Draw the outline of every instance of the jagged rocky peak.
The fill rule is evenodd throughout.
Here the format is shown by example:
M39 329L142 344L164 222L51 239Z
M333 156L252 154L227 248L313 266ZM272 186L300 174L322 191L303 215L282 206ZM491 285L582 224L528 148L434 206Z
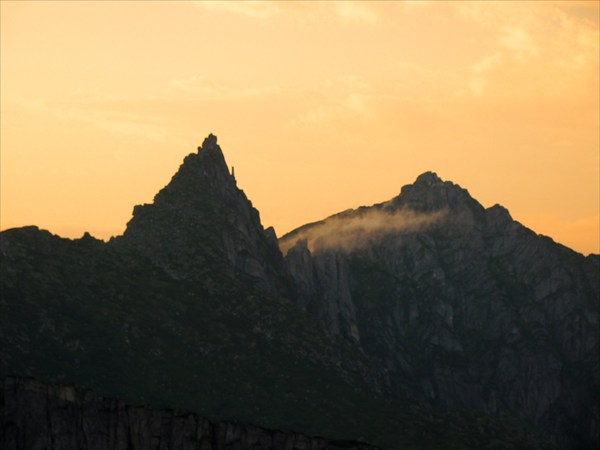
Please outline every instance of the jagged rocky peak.
M443 183L443 181L436 173L431 171L427 171L416 178L415 184L423 184L427 186L430 186L435 184L439 184Z
M400 195L395 198L392 202L394 206L408 207L416 211L433 211L445 209L454 210L469 210L473 212L482 213L484 209L469 193L466 189L450 181L444 181L434 172L429 171L418 176L414 183L402 187Z
M183 203L187 204L196 203L201 200L203 196L209 195L219 199L226 197L230 199L236 195L237 189L235 180L229 170L222 151L217 142L217 137L210 133L196 153L192 153L186 156L178 171L173 177L170 183L155 196L154 203L158 205L166 204L170 206Z
M93 236L87 231L85 231L82 237L78 239L75 239L74 242L85 245L86 246L100 246L104 244L104 241Z
M156 195L152 204L137 206L123 236L115 240L135 248L175 278L201 278L209 268L219 266L222 272L236 278L249 280L254 287L270 293L281 292L282 259L274 229L263 230L259 214L242 190L238 188L235 179L229 170L216 136L210 133L204 140L197 153L192 153L187 156L169 183Z
M205 138L201 147L198 147L198 156L200 161L204 161L209 164L211 163L220 169L224 169L228 174L227 165L223 153L220 147L217 142L217 137L211 133Z
M389 202L335 216L301 227L280 238L294 283L297 305L314 315L330 332L360 345L366 354L379 358L389 377L389 382L419 401L455 408L477 409L498 414L519 412L523 418L581 444L559 448L600 448L600 402L591 395L600 386L598 348L600 340L598 256L586 258L529 230L512 219L507 209L497 204L485 209L460 186L427 171ZM361 229L361 219L370 217L368 233L347 234L349 230ZM327 251L321 251L317 244L327 239Z
M503 206L496 204L486 209L475 199L471 196L468 190L450 181L444 181L434 172L428 171L418 176L414 183L402 187L401 194L392 200L391 204L395 207L407 207L412 210L421 212L448 211L447 218L464 225L476 222L488 222L498 229L507 226L520 227L518 223L514 221L508 210Z
M207 151L212 148L216 148L220 149L220 148L217 143L218 139L216 135L209 133L209 135L205 138L203 142L202 147L199 148L199 152L202 149Z
M489 221L499 226L507 225L512 223L513 219L510 213L506 208L499 204L496 204L486 209L486 214Z
M217 214L217 210L222 213L224 209L236 210L242 206L246 209L249 202L241 190L237 188L235 180L230 173L222 151L217 142L217 137L211 133L204 140L197 153L190 153L184 159L178 170L167 185L155 195L153 204L138 205L134 209L134 218L128 225L128 229L135 224L137 218L142 218L149 214L153 214L158 210L169 209L169 217L173 218L173 213L177 210L195 222L200 219L197 214L208 220L208 216ZM194 217L189 217L192 212Z
M204 152L206 153L217 152L222 153L222 152L217 142L218 140L217 136L211 133L204 139L202 146L198 148L198 153Z

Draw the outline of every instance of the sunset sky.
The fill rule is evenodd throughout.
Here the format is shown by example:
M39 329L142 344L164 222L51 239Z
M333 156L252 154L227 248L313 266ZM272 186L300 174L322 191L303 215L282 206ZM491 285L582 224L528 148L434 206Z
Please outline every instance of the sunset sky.
M101 2L1 1L1 229L34 224L65 237L80 237L86 230L103 240L122 233L135 205L151 202L155 193L167 184L184 158L211 132L217 135L228 164L234 166L238 183L260 212L263 226L273 225L279 235L303 224L346 209L388 200L423 172L432 169L442 178L462 185L486 207L501 203L517 221L583 253L599 252L599 119L599 3L595 1L547 2L208 2Z

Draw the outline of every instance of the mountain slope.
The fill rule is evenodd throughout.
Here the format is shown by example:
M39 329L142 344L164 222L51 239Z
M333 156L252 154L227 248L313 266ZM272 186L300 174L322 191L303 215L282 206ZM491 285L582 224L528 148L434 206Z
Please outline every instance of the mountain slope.
M590 448L600 442L599 268L597 255L586 258L527 229L511 218L507 210L498 205L486 210L463 189L428 172L420 176L414 184L403 187L400 195L385 203L339 214L289 233L279 241L297 285L299 305L320 319L331 331L357 343L387 371L389 385L423 402L453 408L462 407L498 414L513 414L543 425L550 432L558 431L577 448Z
M1 268L0 313L1 375L34 376L50 382L71 382L130 402L172 406L199 412L212 419L233 419L279 429L295 429L319 435L365 439L369 432L361 412L344 423L338 419L349 405L368 404L377 392L377 383L363 354L331 337L294 304L282 297L286 290L282 258L273 235L263 230L257 213L230 175L214 136L208 136L198 153L188 156L171 182L157 194L154 204L137 207L124 235L106 244L86 234L81 240L64 239L32 226L0 233ZM314 409L328 412L317 419ZM278 297L267 294L275 289L283 295ZM391 421L383 428L394 429Z
M380 205L373 210L393 210L393 217L366 214L359 228L351 226L323 244L328 250L311 252L301 245L287 253L300 255L307 264L286 264L273 233L263 229L257 212L230 175L215 137L210 135L197 152L188 156L169 184L157 194L152 204L137 207L124 235L105 243L87 235L77 240L64 239L32 226L0 233L0 349L0 375L32 376L48 382L72 383L132 403L174 407L194 411L212 420L231 419L264 427L301 432L335 439L363 441L389 449L553 448L553 436L541 436L535 426L513 415L500 417L471 402L431 401L420 386L428 382L427 361L417 353L430 354L429 335L437 330L435 304L418 311L419 322L408 322L411 339L399 340L387 323L402 311L396 312L395 279L388 276L391 270L411 261L395 251L395 235L416 236L423 227L443 233L446 208L410 212L401 205ZM411 267L400 289L401 295L428 295L429 278ZM476 362L465 357L457 369L453 363L440 366L461 379L465 365ZM378 229L383 225L391 245L379 246L380 234L360 231ZM475 328L471 342L478 342ZM344 252L333 250L344 244ZM351 211L339 217L355 216Z

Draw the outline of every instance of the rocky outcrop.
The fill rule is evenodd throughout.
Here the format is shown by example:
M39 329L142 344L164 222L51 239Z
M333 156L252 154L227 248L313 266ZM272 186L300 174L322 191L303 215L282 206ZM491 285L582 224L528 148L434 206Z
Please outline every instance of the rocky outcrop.
M153 204L136 205L124 235L111 241L111 246L134 248L176 279L204 279L212 272L219 272L248 281L259 290L272 294L287 295L289 291L283 261L272 229L263 230L258 212L237 185L236 180L229 170L215 136L211 134L204 141L197 153L188 155L170 183L155 196Z
M298 305L315 316L332 332L337 335L341 335L353 341L359 341L360 337L358 332L356 314L351 297L348 265L346 259L336 252L322 252L319 258L313 258L305 240L299 240L287 253L288 266L295 281L293 297Z
M48 385L30 378L9 377L0 380L0 418L1 422L0 447L5 450L70 450L75 449L98 450L262 450L377 450L372 446L357 442L328 440L290 431L280 431L232 422L214 422L189 412L140 406L132 406L115 399L99 397L90 391L66 385Z
M379 367L387 374L389 385L423 402L451 407L472 408L494 414L512 413L544 425L550 431L559 430L575 448L589 448L600 443L600 365L599 338L600 298L598 257L581 255L529 230L513 220L506 209L498 205L485 209L464 189L429 172L419 176L414 184L403 187L400 195L386 203L348 212L301 228L281 238L281 245L300 294L298 304L316 316L332 332L343 336L358 340L364 352L379 361ZM363 241L349 245L338 236L353 227L353 219L366 230L354 236ZM420 226L389 226L388 221L409 222ZM365 217L379 217L378 222L365 222ZM327 270L335 260L338 271ZM336 233L335 240L325 234Z

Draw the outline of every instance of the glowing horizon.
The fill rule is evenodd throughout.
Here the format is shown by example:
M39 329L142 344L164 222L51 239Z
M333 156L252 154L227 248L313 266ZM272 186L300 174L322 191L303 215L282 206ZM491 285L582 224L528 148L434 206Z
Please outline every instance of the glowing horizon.
M274 226L279 236L295 228L345 210L388 200L423 172L431 170L466 189L486 207L501 203L524 225L582 253L600 253L599 2L525 2L519 3L431 2L2 2L1 7L1 230L33 224L65 237L80 237L85 230L102 239L123 233L135 204L147 203L166 185L183 160L211 132L217 135L228 164L235 167L238 184L260 212L264 227Z

